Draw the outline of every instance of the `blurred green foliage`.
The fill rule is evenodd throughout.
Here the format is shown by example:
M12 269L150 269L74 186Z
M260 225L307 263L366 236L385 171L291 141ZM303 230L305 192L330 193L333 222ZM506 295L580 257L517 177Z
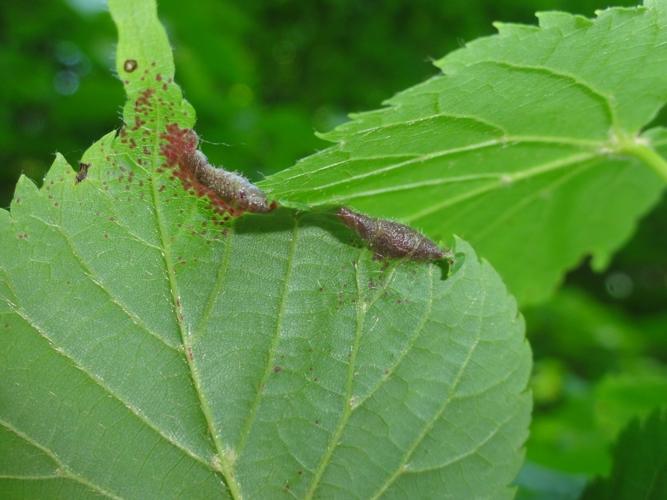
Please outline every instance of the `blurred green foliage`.
M158 5L175 50L177 80L198 113L198 129L205 142L202 148L214 162L245 172L253 179L286 167L325 145L313 132L328 130L345 119L346 113L377 107L383 99L437 72L430 62L471 39L493 33L492 20L534 23L534 11L556 9L591 15L595 9L607 6L604 0L275 0L236 2L227 0L163 1ZM519 481L525 487L524 498L533 498L537 483L563 483L552 488L553 498L564 498L582 487L581 478L610 471L609 447L621 427L631 418L667 402L667 251L667 200L640 225L636 235L601 274L595 274L584 264L567 278L567 286L551 302L525 312L536 361L534 377L535 415L526 468ZM40 180L58 150L75 165L85 148L106 132L119 127L119 111L123 101L122 86L112 75L115 31L102 0L36 0L32 2L13 1L0 3L0 74L4 76L0 92L0 205L7 206L20 172ZM614 0L614 5L634 5L632 0Z

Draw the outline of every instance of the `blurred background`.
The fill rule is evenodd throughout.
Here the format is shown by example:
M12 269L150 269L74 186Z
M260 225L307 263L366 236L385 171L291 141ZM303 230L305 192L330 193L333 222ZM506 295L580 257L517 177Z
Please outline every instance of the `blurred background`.
M556 9L592 16L594 10L608 6L605 0L381 0L199 0L195 2L160 0L160 13L174 47L178 82L198 113L198 130L206 142L203 148L211 160L256 179L292 165L298 159L326 146L313 133L328 130L345 119L346 113L379 107L383 99L436 73L431 61L477 37L493 33L492 21L535 23L534 11ZM520 477L523 497L567 498L575 494L589 477L610 471L610 445L627 420L667 402L667 254L667 200L663 201L641 224L632 240L619 252L605 272L596 275L584 264L568 276L561 291L548 303L525 311L535 359L534 378L535 414L525 467ZM57 149L74 165L88 145L107 132L119 126L123 92L120 82L113 76L115 32L103 0L10 0L0 3L0 201L7 208L19 174L41 180ZM629 0L607 0L617 5L635 5Z

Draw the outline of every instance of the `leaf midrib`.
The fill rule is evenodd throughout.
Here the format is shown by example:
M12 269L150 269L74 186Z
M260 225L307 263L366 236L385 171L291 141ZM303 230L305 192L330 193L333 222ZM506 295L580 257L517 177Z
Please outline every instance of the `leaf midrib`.
M406 160L354 176L346 176L340 180L316 186L319 189L337 186L376 175L383 174L396 169L437 158L489 148L517 144L548 144L579 147L598 152L612 146L605 141L582 140L568 137L549 136L504 135L488 140L415 155L410 159ZM281 179L281 182L289 182L304 176L310 177L323 171L328 170L352 161L371 160L381 160L391 158L393 155L379 155L350 157L321 167L317 169L300 172L293 176ZM311 191L312 188L287 190L283 195ZM402 154L398 157L405 157L410 155Z
M150 172L151 189L152 199L155 209L155 221L163 251L162 255L167 274L175 319L178 326L184 350L182 354L188 367L198 401L216 452L218 467L214 467L221 475L232 499L241 500L242 496L239 485L234 475L233 466L229 461L224 451L224 446L215 430L214 420L211 410L202 390L202 382L193 357L188 355L192 348L192 340L184 322L178 288L177 280L172 258L167 229L165 225L157 180L156 168L160 159L160 137L156 130L154 134L152 157L152 163L154 167ZM161 124L161 107L159 103L155 107L155 124Z

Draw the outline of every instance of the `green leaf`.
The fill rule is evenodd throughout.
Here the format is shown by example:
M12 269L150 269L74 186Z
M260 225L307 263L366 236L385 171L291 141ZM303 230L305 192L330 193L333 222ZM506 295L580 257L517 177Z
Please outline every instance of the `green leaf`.
M531 357L517 306L495 271L462 240L455 242L456 265L378 260L329 212L297 213L288 209L227 222L202 198L186 192L170 171L162 152L167 127L192 127L195 115L174 83L170 49L152 1L111 0L109 4L120 33L117 68L128 95L122 132L105 136L83 155L89 175L78 183L73 169L58 155L40 190L24 177L20 179L10 211L0 212L0 498L273 498L286 494L299 497L511 497L513 480L522 462L531 404L526 387Z
M384 109L353 115L353 120L322 136L337 143L260 183L284 205L296 207L343 204L374 215L393 218L420 228L435 239L450 241L454 233L468 239L498 270L522 303L544 300L559 281L564 271L576 265L584 255L593 254L595 267L603 268L610 256L630 235L638 219L656 203L667 179L667 163L655 150L666 151L667 133L659 128L642 134L667 99L667 0L652 0L642 7L609 9L599 12L595 21L559 12L539 13L539 27L497 23L499 34L475 41L437 62L443 73L391 98Z
M650 500L661 500L667 497L667 410L656 410L644 421L635 420L630 423L621 434L615 446L613 470L609 478L597 480L586 489L582 498L586 500L606 499L623 500L633 500L639 498Z

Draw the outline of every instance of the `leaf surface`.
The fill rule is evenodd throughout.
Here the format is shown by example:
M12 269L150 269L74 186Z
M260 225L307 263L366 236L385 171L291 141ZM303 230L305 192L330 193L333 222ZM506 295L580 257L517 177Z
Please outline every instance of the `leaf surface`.
M111 0L109 5L119 29L117 69L128 95L122 131L105 136L86 152L82 161L90 166L84 179L58 155L40 189L23 176L19 182L10 211L0 213L0 498L272 498L285 494L300 498L325 497L511 497L513 479L521 466L531 404L526 387L531 357L515 302L494 270L462 240L455 242L456 266L398 261L380 262L329 212L298 213L289 209L227 221L203 198L187 192L164 159L165 136L173 127L192 128L195 115L174 83L170 49L152 1Z
M465 238L496 267L522 304L546 299L565 271L573 267L587 254L593 255L595 268L604 267L611 254L629 237L638 219L656 203L667 179L667 164L663 158L667 136L661 128L642 133L642 128L651 122L667 99L667 1L653 0L638 8L615 8L599 12L595 20L558 12L539 13L539 27L497 23L499 34L474 41L436 63L443 73L389 99L385 108L351 116L353 120L322 136L337 144L265 179L261 184L283 204L293 206L346 205L376 216L393 218L420 228L436 240L451 241L454 233Z

